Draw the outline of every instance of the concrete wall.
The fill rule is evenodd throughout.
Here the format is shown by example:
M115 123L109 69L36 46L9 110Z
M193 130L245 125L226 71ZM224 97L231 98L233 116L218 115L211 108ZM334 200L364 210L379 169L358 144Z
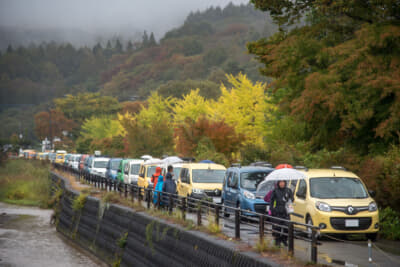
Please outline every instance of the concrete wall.
M91 197L87 198L84 207L80 210L74 211L72 207L74 199L80 194L70 189L68 181L53 172L51 176L55 190L59 187L63 189L63 194L60 201L57 226L58 231L85 249L89 251L110 265L119 264L123 266L257 266L279 266L253 252L240 252L235 249L236 244L224 240L220 240L216 238L197 231L188 231L178 225L169 224L162 220L150 216L143 212L137 212L129 208L112 204L107 206L98 199ZM127 240L122 248L122 240Z

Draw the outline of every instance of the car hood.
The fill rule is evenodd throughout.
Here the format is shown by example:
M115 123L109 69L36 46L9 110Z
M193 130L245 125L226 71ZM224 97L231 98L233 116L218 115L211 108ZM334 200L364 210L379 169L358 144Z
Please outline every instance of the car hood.
M338 207L346 207L351 205L356 207L367 206L373 201L374 201L372 198L368 197L367 198L361 199L324 199L314 198L315 203L316 202L318 201L326 203L331 206Z

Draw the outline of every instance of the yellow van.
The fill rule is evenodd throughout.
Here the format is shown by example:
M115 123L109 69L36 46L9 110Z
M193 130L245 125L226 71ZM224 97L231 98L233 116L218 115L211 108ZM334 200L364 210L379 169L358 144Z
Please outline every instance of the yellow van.
M142 163L140 167L139 175L137 183L137 186L146 188L150 186L151 188L153 187L153 183L151 182L151 178L154 173L155 173L156 169L156 167L160 166L161 168L162 161L158 159L151 159Z
M191 197L200 199L207 198L212 198L215 203L221 203L221 197L222 185L226 170L226 168L222 165L210 163L184 163L182 165L178 180L177 181L177 187L178 195L186 197Z
M366 187L360 178L352 172L347 171L341 167L333 167L330 169L317 169L301 170L305 175L305 179L299 179L295 188L293 205L294 211L291 215L291 220L303 223L311 224L320 228L320 233L346 234L365 233L369 239L375 240L379 229L379 214L377 205L373 199L374 192L367 191Z
M60 164L64 164L65 156L65 154L63 153L57 153L56 156L55 163Z

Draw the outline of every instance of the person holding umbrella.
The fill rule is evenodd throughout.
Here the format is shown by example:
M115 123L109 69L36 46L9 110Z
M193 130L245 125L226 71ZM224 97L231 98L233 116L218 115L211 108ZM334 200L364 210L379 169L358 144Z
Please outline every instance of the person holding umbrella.
M287 181L282 179L283 180L278 180L276 188L272 192L270 202L271 215L275 217L287 220L291 219L290 218L288 212L287 207L290 203L294 201L293 194L291 189L287 187ZM277 247L282 243L287 247L287 228L280 226L287 224L283 221L278 219L274 221L276 225L273 225L273 235L275 238L275 243Z

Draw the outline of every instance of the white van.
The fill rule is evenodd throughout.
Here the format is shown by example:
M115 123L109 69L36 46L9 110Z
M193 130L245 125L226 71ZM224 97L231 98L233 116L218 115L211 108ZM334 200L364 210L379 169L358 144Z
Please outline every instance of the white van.
M110 158L100 157L93 157L92 161L91 162L91 169L90 173L96 175L98 175L105 178L108 162L109 162Z
M134 159L135 160L130 160L128 164L125 165L124 174L124 183L131 184L137 184L139 175L140 167L144 160Z

